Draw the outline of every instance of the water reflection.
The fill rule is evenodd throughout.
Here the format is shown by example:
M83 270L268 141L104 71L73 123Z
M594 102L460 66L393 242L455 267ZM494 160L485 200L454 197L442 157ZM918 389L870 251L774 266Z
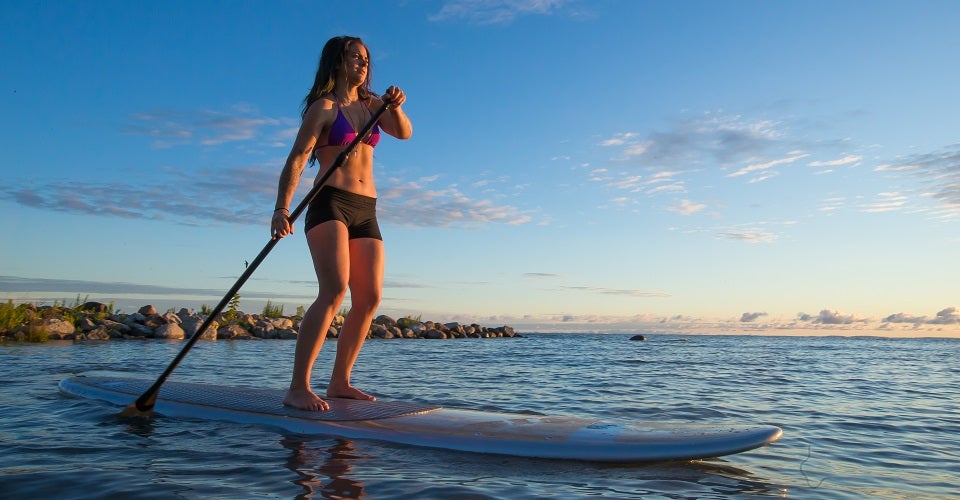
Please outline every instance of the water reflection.
M352 468L352 461L367 458L361 454L357 454L354 442L346 439L336 439L334 445L327 448L310 447L305 440L296 436L284 436L279 443L291 452L285 466L300 477L292 482L303 488L304 492L296 496L297 499L311 499L318 495L323 498L339 499L344 498L362 498L364 484L347 476Z

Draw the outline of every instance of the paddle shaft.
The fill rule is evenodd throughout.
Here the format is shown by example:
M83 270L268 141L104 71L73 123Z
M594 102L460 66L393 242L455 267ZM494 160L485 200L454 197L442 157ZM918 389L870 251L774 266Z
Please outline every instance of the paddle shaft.
M160 388L169 376L215 319L223 310L278 242L280 238L273 236L256 257L246 268L239 278L205 319L197 331L188 341L174 359L153 384L133 403L120 414L126 416L149 416L155 404ZM331 167L327 169L317 181L307 195L291 213L288 218L292 225L295 221L316 197L334 171L345 163L347 158L357 146L370 132L384 112L389 108L390 103L384 102L351 142L337 157Z

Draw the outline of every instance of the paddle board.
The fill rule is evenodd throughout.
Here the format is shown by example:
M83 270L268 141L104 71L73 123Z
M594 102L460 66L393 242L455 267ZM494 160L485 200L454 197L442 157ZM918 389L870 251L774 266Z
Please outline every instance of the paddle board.
M783 434L780 428L767 425L720 425L685 423L606 421L590 418L499 413L444 407L397 401L363 401L340 399L329 399L331 411L311 412L285 407L282 403L285 390L235 387L168 381L160 389L154 412L165 416L196 418L273 426L293 433L326 435L352 439L373 439L403 444L472 452L491 453L526 457L628 463L709 458L751 450L776 441ZM152 380L81 376L62 380L58 386L63 393L127 406L151 386Z

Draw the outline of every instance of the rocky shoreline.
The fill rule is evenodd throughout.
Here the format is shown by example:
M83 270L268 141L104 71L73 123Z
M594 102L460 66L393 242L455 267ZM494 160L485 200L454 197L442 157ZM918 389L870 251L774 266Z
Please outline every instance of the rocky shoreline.
M159 313L151 304L141 307L136 314L122 314L111 311L111 306L97 302L86 302L73 307L0 304L0 340L43 342L48 340L101 341L117 339L178 339L193 338L207 316L182 307L178 312ZM383 314L374 320L367 334L368 339L397 339L507 338L522 337L509 326L491 328L475 324L443 323L402 318L397 320ZM301 318L284 316L271 317L234 310L221 313L201 335L200 340L285 339L297 339ZM338 338L344 317L337 315L327 333L327 338Z

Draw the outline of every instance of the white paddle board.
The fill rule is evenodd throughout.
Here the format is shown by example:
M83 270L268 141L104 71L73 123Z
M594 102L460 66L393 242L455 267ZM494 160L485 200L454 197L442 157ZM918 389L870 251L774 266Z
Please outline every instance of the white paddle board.
M165 416L196 418L273 426L293 433L326 435L352 439L373 439L409 445L424 446L471 452L502 454L527 457L628 463L709 458L751 450L776 441L783 434L780 428L767 425L716 425L687 423L606 421L590 418L499 413L450 408L397 401L364 401L330 398L331 411L311 412L286 407L281 403L286 390L231 387L167 381L160 389L154 411ZM63 393L127 406L151 386L151 380L99 377L74 377L60 381L59 388Z

